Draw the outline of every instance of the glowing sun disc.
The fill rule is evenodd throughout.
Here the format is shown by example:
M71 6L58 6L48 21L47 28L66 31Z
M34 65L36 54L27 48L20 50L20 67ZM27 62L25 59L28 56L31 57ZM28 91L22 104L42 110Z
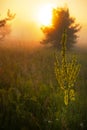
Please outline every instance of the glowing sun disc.
M39 9L38 18L38 22L43 25L50 25L51 24L52 14L52 6L49 4L43 6Z

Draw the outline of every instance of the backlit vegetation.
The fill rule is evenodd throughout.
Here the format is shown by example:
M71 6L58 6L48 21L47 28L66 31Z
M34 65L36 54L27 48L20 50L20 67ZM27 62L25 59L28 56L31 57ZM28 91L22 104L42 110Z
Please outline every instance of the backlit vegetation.
M70 101L74 101L75 99L75 86L76 80L80 69L80 65L77 63L77 59L76 56L73 56L71 60L71 62L67 61L68 56L66 54L66 43L67 37L65 31L62 37L62 44L61 42L62 46L61 57L61 62L59 61L57 55L56 57L55 68L55 72L58 83L59 84L61 89L63 90L64 94L64 101L65 105L68 105Z
M17 130L15 129L24 130L22 129L29 130L27 129L34 130L54 130L71 129L69 130L86 129L87 127L87 92L86 94L87 88L86 89L87 83L87 66L87 61L85 60L87 57L87 53L85 52L77 51L78 60L81 64L81 68L79 76L77 81L75 85L76 96L76 100L74 102L70 102L68 106L68 111L65 111L64 97L59 85L58 84L55 77L54 68L55 57L54 52L56 51L52 48L40 48L36 49L34 48L30 49L26 48L6 48L0 47L0 129L3 130ZM72 57L73 53L74 52L67 52L68 57ZM57 52L57 54L60 58L60 52ZM61 62L61 57L60 60Z

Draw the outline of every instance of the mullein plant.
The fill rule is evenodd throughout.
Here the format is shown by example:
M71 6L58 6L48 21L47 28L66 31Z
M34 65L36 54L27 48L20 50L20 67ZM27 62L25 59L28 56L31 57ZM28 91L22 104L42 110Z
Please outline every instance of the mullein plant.
M74 55L71 57L71 61L69 62L67 58L68 58L67 54L66 53L66 47L67 35L65 30L62 36L62 40L61 45L62 43L61 56L61 62L59 59L57 55L56 54L55 69L56 78L60 87L60 88L62 91L64 95L64 103L66 106L69 105L70 102L75 101L75 85L80 69L80 65L77 61L77 57L78 56Z

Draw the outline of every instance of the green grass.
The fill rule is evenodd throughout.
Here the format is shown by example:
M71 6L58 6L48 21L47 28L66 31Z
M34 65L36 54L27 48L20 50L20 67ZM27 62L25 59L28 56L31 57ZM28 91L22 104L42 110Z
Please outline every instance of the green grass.
M81 65L81 68L77 83L76 84L76 99L75 103L71 104L69 108L69 110L67 114L67 122L68 120L67 126L61 126L62 108L63 104L62 100L63 100L57 83L55 73L54 74L55 49L49 47L29 48L10 48L0 47L0 108L1 106L0 113L0 129L3 130L16 130L17 128L20 130L29 130L27 129L34 130L50 130L67 129L67 128L71 130L83 129L87 129L87 123L86 125L87 119L87 59L87 52L75 50L78 56L78 60ZM72 55L73 51L72 52L68 52L68 56ZM64 120L62 120L63 125L64 124ZM52 121L54 123L49 123ZM10 123L8 122L11 121Z

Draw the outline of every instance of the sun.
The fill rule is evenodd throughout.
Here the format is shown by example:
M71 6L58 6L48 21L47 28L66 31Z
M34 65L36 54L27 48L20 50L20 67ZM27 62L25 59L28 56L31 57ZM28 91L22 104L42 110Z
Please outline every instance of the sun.
M51 25L52 23L52 8L53 8L51 4L47 4L42 6L41 7L38 12L38 20L39 24L47 26L45 25Z

